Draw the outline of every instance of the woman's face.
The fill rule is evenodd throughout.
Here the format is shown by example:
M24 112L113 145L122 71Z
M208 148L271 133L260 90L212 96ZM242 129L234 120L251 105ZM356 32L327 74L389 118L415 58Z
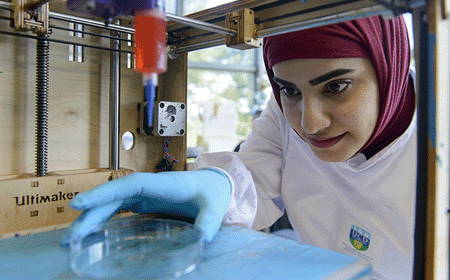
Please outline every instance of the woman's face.
M379 110L379 94L376 74L370 60L363 58L338 58L334 59L299 59L280 62L273 66L274 81L278 84L284 115L291 126L302 139L309 145L316 156L323 161L336 162L347 160L360 150L371 136L377 122Z

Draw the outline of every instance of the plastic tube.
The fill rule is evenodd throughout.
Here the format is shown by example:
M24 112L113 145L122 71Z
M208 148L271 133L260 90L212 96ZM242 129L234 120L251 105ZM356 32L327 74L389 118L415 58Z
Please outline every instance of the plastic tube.
M154 103L156 96L156 88L158 84L157 74L144 74L143 77L143 81L145 96L145 100L147 103L147 118L148 126L151 127L153 123L153 117Z

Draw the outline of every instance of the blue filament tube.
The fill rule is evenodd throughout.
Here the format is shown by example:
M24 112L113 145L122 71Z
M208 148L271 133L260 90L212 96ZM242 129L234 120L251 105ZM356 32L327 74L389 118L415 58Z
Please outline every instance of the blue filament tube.
M147 103L147 117L148 125L150 128L153 124L153 117L154 103L156 96L157 79L157 75L155 74L150 74L146 75L143 75L144 83L144 88L145 100Z

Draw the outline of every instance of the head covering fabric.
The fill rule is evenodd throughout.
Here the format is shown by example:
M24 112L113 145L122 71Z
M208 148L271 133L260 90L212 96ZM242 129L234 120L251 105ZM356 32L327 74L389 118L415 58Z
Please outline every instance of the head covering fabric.
M264 60L268 76L276 99L282 110L279 90L273 79L272 67L279 62L295 59L312 58L329 58L360 57L370 59L376 72L379 90L380 102L379 115L374 131L369 139L359 152L364 153L368 159L389 144L406 131L412 119L415 108L415 101L413 85L409 77L410 57L410 51L409 40L406 25L402 16L389 20L385 20L378 16L298 31L264 38L263 47Z

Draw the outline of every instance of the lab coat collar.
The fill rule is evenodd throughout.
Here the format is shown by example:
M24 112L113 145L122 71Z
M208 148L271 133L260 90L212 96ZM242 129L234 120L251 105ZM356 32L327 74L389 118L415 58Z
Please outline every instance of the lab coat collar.
M416 117L417 113L415 112L412 120L407 130L399 137L383 149L369 159L367 160L364 154L360 153L356 154L348 160L342 162L336 163L340 167L345 169L349 169L355 172L367 170L373 167L378 163L388 157L394 154L406 145L406 144L416 132Z

